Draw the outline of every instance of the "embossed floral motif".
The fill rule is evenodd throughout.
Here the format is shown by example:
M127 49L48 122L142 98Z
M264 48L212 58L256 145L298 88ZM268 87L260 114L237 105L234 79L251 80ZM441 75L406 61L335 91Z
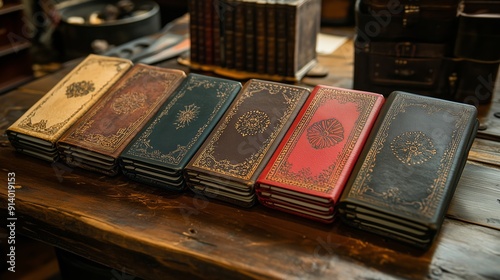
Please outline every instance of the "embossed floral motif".
M120 115L123 114L129 114L140 108L143 108L145 105L147 97L144 93L140 92L128 92L118 98L112 103L111 108L115 113Z
M322 149L330 147L335 145L344 139L344 130L342 125L337 119L331 118L333 119L328 119L319 121L311 125L307 130L307 138L311 146L315 149Z
M191 104L187 106L184 106L184 109L178 111L176 121L173 123L176 125L176 129L183 128L188 125L198 117L200 110L199 112L200 107L195 105L196 104Z
M403 163L410 166L422 164L430 159L436 154L436 150L431 139L425 133L418 131L411 131L399 135L393 139L390 146L393 153L396 158Z
M263 133L270 124L271 122L269 116L264 112L257 110L253 110L247 112L238 118L238 120L235 125L236 130L243 136L256 135L254 134Z
M89 81L82 81L78 82L75 82L70 84L66 89L66 94L67 98L79 97L84 96L95 90L95 87L93 82Z

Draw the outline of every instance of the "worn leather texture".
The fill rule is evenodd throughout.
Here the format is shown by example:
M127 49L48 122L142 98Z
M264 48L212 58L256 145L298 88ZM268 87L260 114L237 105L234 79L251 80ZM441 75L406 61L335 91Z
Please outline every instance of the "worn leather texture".
M273 191L259 188L259 185L263 184L291 191L286 194L277 194L313 204L320 204L332 214L333 208L341 194L369 133L384 102L384 97L379 94L342 89L326 86L316 86L312 93L264 170L259 177L256 189L259 199L263 199L262 191L273 193ZM325 198L326 204L302 196L302 194ZM269 200L273 200L272 196Z
M102 98L66 132L58 142L59 149L69 150L66 147L84 149L94 154L107 156L116 159L136 134L175 90L186 76L184 71L137 64L114 85L106 95Z
M107 92L107 91L132 65L131 61L124 59L100 56L96 55L90 55L78 65L34 105L8 129L8 133L12 131L28 135L54 143L57 141L64 132Z
M19 152L51 162L58 161L59 155L56 146L56 142L62 135L68 129L107 92L110 87L132 66L132 62L126 59L114 58L96 55L89 55L50 90L22 116L5 131L13 147Z
M402 92L393 92L387 100L361 154L357 164L341 198L339 211L343 219L353 225L378 232L423 247L430 244L441 227L445 214L466 161L467 155L477 130L477 109L473 106Z

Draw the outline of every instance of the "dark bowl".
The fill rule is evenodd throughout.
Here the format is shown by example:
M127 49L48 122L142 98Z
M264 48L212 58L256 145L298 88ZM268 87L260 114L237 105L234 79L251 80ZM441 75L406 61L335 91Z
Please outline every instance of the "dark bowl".
M75 1L62 2L57 8L61 16L61 21L58 27L58 31L61 38L61 45L64 57L68 59L84 56L93 52L92 42L96 40L106 40L108 44L117 46L138 38L158 32L161 28L160 8L156 2L147 0L133 1L136 8L133 10L144 10L147 12L137 15L106 22L99 24L91 24L87 22L81 24L68 22L68 19L72 17L80 17L88 19L89 15L98 11L102 11L107 4L116 4L118 0L79 0Z

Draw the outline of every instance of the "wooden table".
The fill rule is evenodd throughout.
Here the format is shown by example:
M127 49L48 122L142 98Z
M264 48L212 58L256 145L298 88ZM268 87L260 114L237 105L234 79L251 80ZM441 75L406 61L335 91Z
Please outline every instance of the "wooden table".
M463 174L441 231L433 246L428 251L420 251L385 238L348 227L339 221L325 225L271 210L259 205L249 209L242 209L190 193L174 194L131 181L122 176L112 178L68 167L61 163L50 164L15 152L3 134L0 139L0 197L3 221L7 223L7 174L14 171L16 180L15 201L16 232L77 254L115 269L148 279L183 278L211 278L234 279L262 278L297 279L309 278L334 279L463 279L500 279L500 142L494 141L500 126L495 119L486 130L476 139ZM47 76L0 97L1 110L0 129L4 129L17 118L60 79L70 67L66 67L62 72ZM321 64L332 69L328 77L320 79L306 78L303 83L312 84L319 83L348 87L352 85L352 46L347 43L334 54L320 57ZM493 109L500 113L498 88ZM161 66L185 68L169 60Z

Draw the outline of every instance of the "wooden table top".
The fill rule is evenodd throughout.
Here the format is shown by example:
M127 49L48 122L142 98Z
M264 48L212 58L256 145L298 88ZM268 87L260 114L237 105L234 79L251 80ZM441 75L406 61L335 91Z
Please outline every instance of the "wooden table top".
M52 164L15 152L3 134L0 138L0 212L6 224L8 195L7 186L8 172L15 172L16 185L15 202L16 232L77 254L111 267L147 279L163 279L167 277L242 279L251 278L292 279L296 278L347 279L500 279L500 143L495 138L500 127L495 120L474 144L460 182L438 238L429 250L421 251L382 237L346 226L339 220L328 226L269 209L260 205L247 209L209 200L203 196L190 193L175 194L130 181L123 176L109 177L69 167L61 163ZM0 97L1 110L0 129L4 130L61 78L65 75L65 70L42 78ZM352 86L352 52L349 56L349 42L332 55L319 57L320 63L337 65L327 78L318 79L306 78L303 83L311 84L318 83L347 87ZM161 66L183 68L170 60ZM493 109L500 108L498 87Z

